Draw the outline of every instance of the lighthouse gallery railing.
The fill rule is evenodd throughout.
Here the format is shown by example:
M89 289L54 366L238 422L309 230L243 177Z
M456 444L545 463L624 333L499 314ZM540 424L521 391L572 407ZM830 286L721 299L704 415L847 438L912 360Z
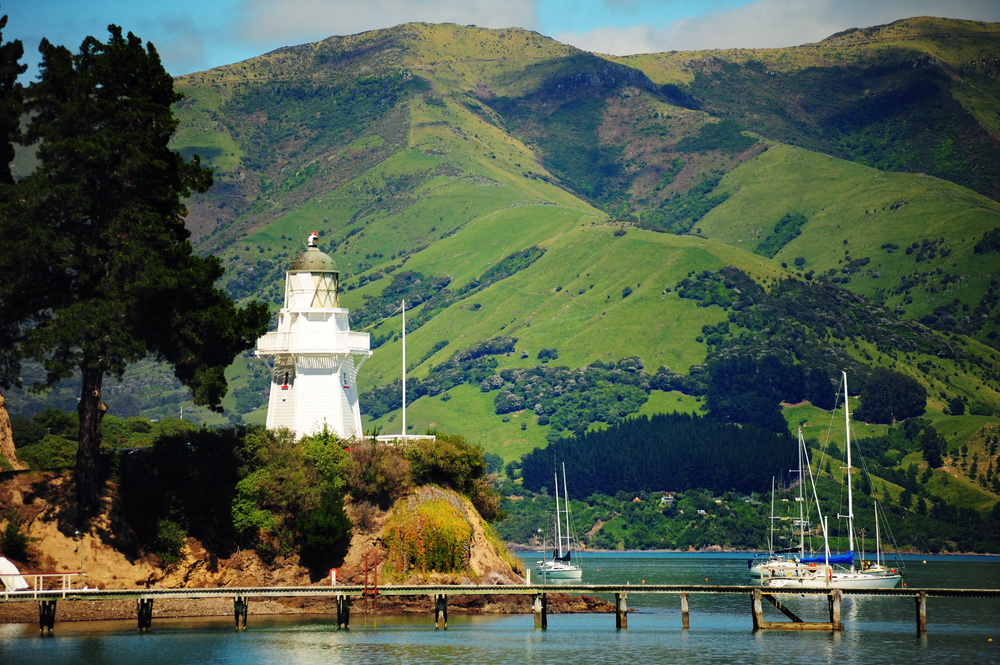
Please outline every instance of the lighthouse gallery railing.
M330 353L363 352L370 350L370 333L353 332L269 332L257 340L256 352L265 354L282 353Z

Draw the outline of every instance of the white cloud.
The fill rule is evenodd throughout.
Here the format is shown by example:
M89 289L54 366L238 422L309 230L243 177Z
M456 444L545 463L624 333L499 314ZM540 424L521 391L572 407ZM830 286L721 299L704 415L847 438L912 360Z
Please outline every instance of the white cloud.
M263 46L293 44L321 39L333 35L346 35L413 21L444 23L473 24L484 27L531 27L537 23L535 0L361 0L243 0L239 6L235 29L239 39Z
M854 27L865 27L887 23L904 18L924 15L987 21L1000 21L1000 3L982 0L953 0L945 6L936 0L757 0L736 8L678 20L666 26L642 25L623 27L608 26L581 33L564 33L553 35L556 39L587 50L618 55L652 52L723 48L775 48L819 41L837 32Z

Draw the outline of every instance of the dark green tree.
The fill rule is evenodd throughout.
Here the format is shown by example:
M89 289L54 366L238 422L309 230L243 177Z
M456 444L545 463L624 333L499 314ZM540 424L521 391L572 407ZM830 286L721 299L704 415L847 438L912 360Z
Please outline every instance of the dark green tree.
M952 415L959 416L963 415L965 412L965 404L961 397L955 397L949 401L950 410Z
M860 391L862 408L855 413L857 418L868 422L887 424L923 415L926 406L927 394L925 388L915 379L907 375L881 367L877 367Z
M943 438L938 434L933 426L928 425L924 430L921 439L921 443L923 458L928 464L930 468L938 468L943 466L942 451L945 442Z
M88 36L77 54L42 40L40 80L27 88L25 109L31 116L26 142L38 145L39 169L16 185L22 206L11 219L42 245L38 254L22 256L23 269L34 273L32 309L19 313L19 322L28 322L13 345L2 349L8 369L24 358L33 358L45 366L46 378L37 389L81 372L79 445L75 473L80 520L95 513L99 497L98 453L105 410L100 394L105 376L121 377L128 364L149 357L172 364L177 378L191 390L194 401L218 411L227 389L223 369L267 328L268 311L257 302L239 310L225 293L213 286L224 270L216 257L195 257L184 222L187 211L180 199L212 186L212 170L202 167L197 156L189 163L167 146L177 124L170 107L183 97L175 91L154 47L112 25L107 44Z
M24 51L22 42L18 39L2 45L2 31L7 25L8 17L5 15L0 18L0 70L0 161L0 184L11 185L14 181L9 165L13 162L15 155L13 143L18 137L23 105L23 90L17 79L28 67L19 63Z

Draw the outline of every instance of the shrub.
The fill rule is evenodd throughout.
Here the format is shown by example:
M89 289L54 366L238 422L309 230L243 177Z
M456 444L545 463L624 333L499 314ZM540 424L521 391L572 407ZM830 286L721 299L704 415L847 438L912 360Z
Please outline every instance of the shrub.
M180 560L180 553L187 541L187 532L181 525L171 519L163 519L158 522L156 536L152 544L153 553L169 566Z
M21 513L13 508L8 508L5 515L7 523L0 537L0 549L7 558L23 562L28 559L28 549L32 540L23 529L23 517Z
M963 415L965 411L965 404L963 400L959 397L955 397L949 401L949 405L952 415L959 416Z
M357 474L353 461L343 449L344 442L325 428L319 434L296 441L294 434L286 430L253 429L246 433L240 453L243 462L232 508L233 524L239 533L267 549L290 553L297 543L316 548L324 548L349 536L350 523L343 510L344 478L366 478L365 473Z
M373 438L368 438L352 448L350 455L350 467L347 484L352 496L355 500L367 501L386 507L405 492L413 483L411 464L404 454L404 448L381 443Z
M990 407L982 403L977 402L971 405L969 411L970 415L990 416L993 413Z

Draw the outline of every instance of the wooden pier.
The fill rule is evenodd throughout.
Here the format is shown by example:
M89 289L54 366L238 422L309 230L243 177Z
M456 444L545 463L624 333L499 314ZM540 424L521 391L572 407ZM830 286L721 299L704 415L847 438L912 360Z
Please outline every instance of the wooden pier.
M683 629L690 628L689 598L691 594L720 595L743 595L749 599L754 630L842 631L841 602L845 595L877 597L906 597L914 599L916 607L916 631L919 636L926 632L927 598L981 598L1000 599L1000 589L895 588L891 589L775 589L757 586L683 585L579 585L439 585L388 585L377 587L375 596L429 596L433 602L434 622L437 629L447 629L448 596L489 595L519 595L532 597L535 628L547 629L547 595L552 593L606 595L614 597L615 628L622 630L627 629L628 610L627 599L629 594L675 595L679 596ZM274 598L330 598L336 601L337 624L342 630L350 627L351 598L366 599L374 595L371 586L339 586L100 590L96 589L32 589L16 592L0 592L0 602L38 602L41 632L53 630L57 601L73 602L124 599L136 599L138 628L142 631L151 629L154 603L157 599L188 599L233 598L236 629L246 629L248 608L251 599ZM801 596L822 595L828 599L830 621L812 622L803 620L779 601L780 596ZM762 604L765 600L774 605L790 621L765 621Z

